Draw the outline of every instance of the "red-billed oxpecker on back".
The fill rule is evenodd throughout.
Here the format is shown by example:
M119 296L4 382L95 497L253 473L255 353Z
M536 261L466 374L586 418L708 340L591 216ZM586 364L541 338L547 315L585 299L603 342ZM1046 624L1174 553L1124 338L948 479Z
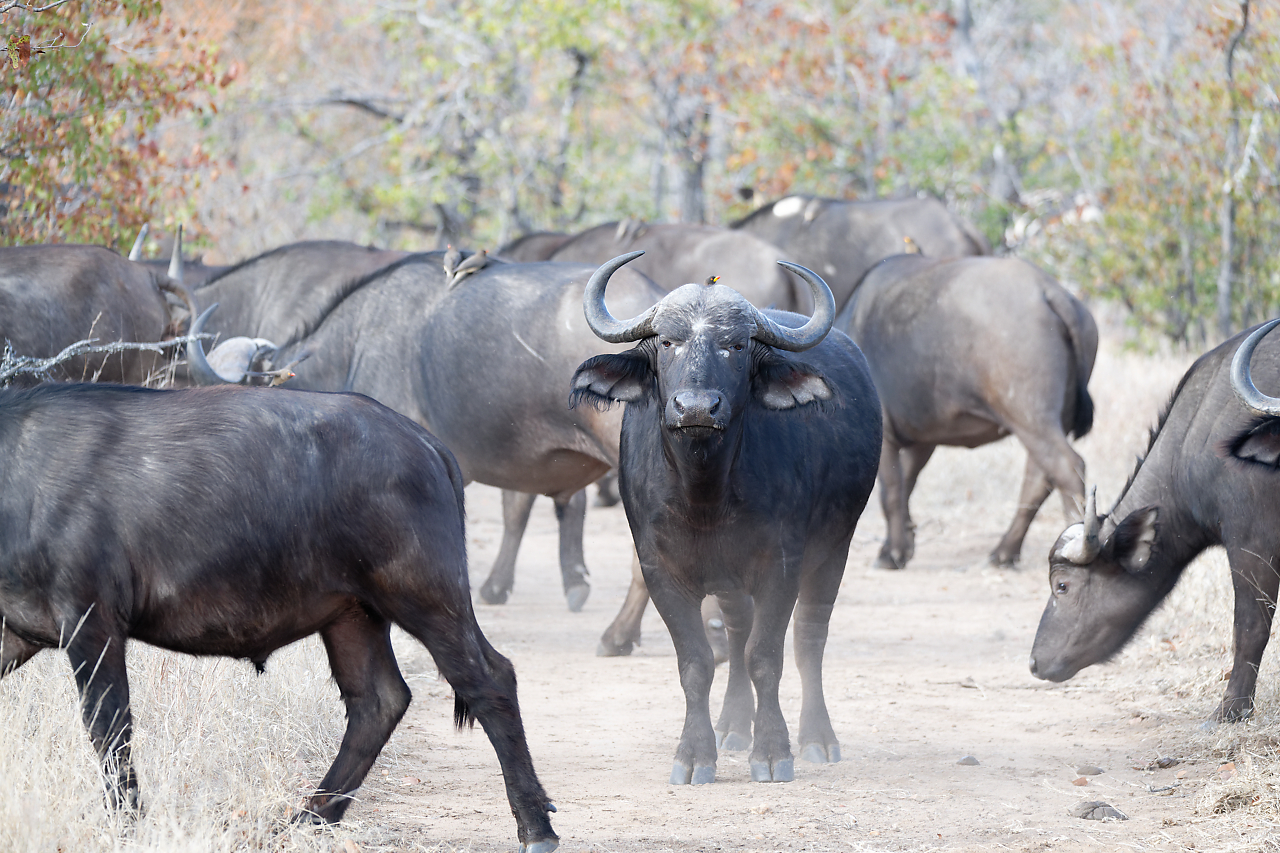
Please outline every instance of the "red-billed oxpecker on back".
M812 318L756 308L734 290L721 285L684 284L634 320L617 321L603 304L609 277L639 252L612 259L593 275L583 299L587 320L598 336L608 342L638 342L632 350L587 359L574 375L572 402L603 406L625 401L619 468L620 489L648 591L675 641L687 715L671 775L673 785L714 781L718 748L750 751L751 777L757 781L791 781L794 762L778 696L785 632L794 609L795 654L804 690L799 732L801 758L818 762L839 761L839 746L822 696L821 667L829 621L854 529L874 483L881 431L879 402L864 358L848 336L830 331L835 312L831 294L819 277L801 266L782 264L807 284L817 307ZM730 642L730 673L722 715L713 729L708 699L715 666L698 607L706 595L718 596Z
M1174 586L1190 561L1210 546L1221 545L1226 549L1234 590L1234 662L1223 699L1205 725L1244 719L1252 713L1258 670L1270 633L1280 579L1276 569L1280 544L1280 401L1257 391L1255 378L1269 389L1280 390L1280 340L1261 340L1280 320L1228 341L1203 356L1186 372L1152 435L1150 446L1112 510L1098 517L1091 497L1083 522L1066 528L1049 555L1050 595L1032 649L1030 668L1035 676L1058 683L1117 654Z
M0 656L0 676L20 666L42 649L64 648L70 657L87 725L115 806L137 808L139 783L130 762L132 731L125 653L126 637L187 654L240 657L262 668L274 650L319 632L349 720L337 758L304 808L317 821L338 822L412 698L395 661L388 632L394 623L423 643L455 693L454 716L458 726L479 720L498 755L522 851L548 853L558 845L546 812L553 809L533 769L521 720L513 667L485 640L472 611L467 573L462 478L455 459L439 440L406 418L361 395L221 388L162 391L116 386L75 384L0 391Z

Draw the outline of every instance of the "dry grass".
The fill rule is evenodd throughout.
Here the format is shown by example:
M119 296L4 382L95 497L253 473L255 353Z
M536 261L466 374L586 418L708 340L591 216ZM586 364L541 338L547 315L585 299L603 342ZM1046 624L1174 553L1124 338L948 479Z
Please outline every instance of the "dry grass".
M319 780L336 754L344 725L341 704L320 642L313 637L276 654L261 677L247 661L193 658L130 644L129 671L135 725L134 756L141 782L146 814L136 821L105 809L96 760L80 718L70 667L62 653L46 651L3 681L0 699L0 850L15 853L27 851L321 851L342 850L346 838L354 839L362 850L379 850L381 829L356 820L333 829L295 825L287 819ZM435 686L434 671L415 676L408 670L406 676L418 695ZM400 754L394 736L378 767L394 767ZM411 647L400 656L415 659ZM414 644L402 635L397 644Z

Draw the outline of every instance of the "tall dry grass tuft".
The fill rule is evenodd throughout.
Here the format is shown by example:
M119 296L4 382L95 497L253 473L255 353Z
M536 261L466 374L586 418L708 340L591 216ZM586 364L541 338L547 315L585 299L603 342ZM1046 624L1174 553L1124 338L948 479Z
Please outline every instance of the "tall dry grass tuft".
M160 651L132 642L128 662L134 722L133 752L146 812L137 819L105 809L97 761L80 717L74 684L66 655L54 650L43 652L0 684L0 849L10 853L61 851L332 851L350 837L368 846L365 836L379 832L356 819L334 829L295 824L289 818L324 774L337 751L345 723L342 705L319 640L311 637L272 656L262 676L247 662L222 658L197 658ZM393 737L381 760L395 762L398 750Z

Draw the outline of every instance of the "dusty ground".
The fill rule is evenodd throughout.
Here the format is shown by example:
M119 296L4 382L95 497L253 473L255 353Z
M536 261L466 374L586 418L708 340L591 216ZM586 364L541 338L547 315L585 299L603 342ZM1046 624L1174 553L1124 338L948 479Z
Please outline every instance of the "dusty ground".
M1229 661L1231 600L1223 559L1213 555L1194 566L1165 606L1114 664L1088 669L1064 685L1033 680L1025 663L1047 591L1044 556L1064 524L1056 497L1043 509L1027 540L1022 571L989 570L984 561L1013 512L1024 454L1008 441L974 451L940 450L925 470L912 504L919 531L916 560L902 573L869 570L884 529L877 504L870 506L855 538L826 653L825 690L845 760L826 767L797 762L795 783L751 784L744 754L721 753L716 784L693 788L666 784L684 713L673 648L660 619L650 610L641 646L631 658L596 658L596 641L622 601L629 577L630 543L621 508L590 510L586 545L594 590L583 613L568 614L560 591L552 505L538 503L518 564L516 590L504 607L478 606L478 618L491 640L515 662L534 762L560 813L552 817L566 851L759 850L1280 850L1280 685L1274 653L1264 660L1256 719L1206 735L1195 728L1215 705ZM263 677L244 661L192 658L130 646L136 760L149 812L136 824L104 810L92 751L80 723L65 655L42 654L0 685L0 851L357 853L361 851L514 851L515 833L494 754L481 730L459 733L451 729L452 696L423 648L401 634L396 647L416 699L340 827L296 827L282 820L323 775L342 737L341 707L318 640L308 640L273 656ZM1116 498L1162 402L1191 359L1140 357L1105 348L1091 385L1098 412L1096 431L1078 444L1104 507ZM483 580L498 546L500 509L496 490L468 488L473 588ZM1106 800L1129 820L1096 823L1069 816L1073 806L1088 800ZM794 733L799 713L799 678L789 663L782 682L784 713ZM1180 760L1166 769L1140 770L1162 756ZM1074 786L1083 764L1104 770Z
M645 616L643 645L629 658L597 658L594 645L624 595L630 542L621 508L591 510L587 560L594 569L592 597L581 614L566 612L559 587L551 506L538 504L519 566L516 590L507 606L479 608L479 619L491 640L514 660L519 676L524 717L539 774L560 810L553 818L565 851L618 850L1056 849L1207 849L1194 806L1196 789L1219 772L1219 760L1185 760L1197 717L1160 714L1156 686L1134 697L1128 681L1119 693L1091 671L1061 686L1036 681L1025 662L1048 588L1040 562L1062 526L1060 508L1049 504L1025 546L1029 567L1016 573L983 565L1006 520L986 511L973 531L963 534L923 517L917 558L903 573L869 570L882 527L877 506L863 517L833 619L824 672L828 701L845 760L825 767L797 761L795 783L772 785L751 784L744 754L721 754L715 785L677 788L666 783L683 716L673 646L653 609ZM421 825L398 840L437 841L466 850L510 849L513 835L493 757L480 732L459 735L449 731L447 689L412 707L385 775L375 777L351 816L377 822L372 808ZM499 537L497 493L473 486L469 491L474 585L483 579ZM1128 821L1088 821L1070 816L1072 807L1085 800L1106 800L1129 817ZM793 732L799 716L799 681L788 654L782 707ZM406 669L431 669L428 657L403 642ZM1163 755L1185 759L1169 769L1138 770ZM1082 764L1104 769L1082 786L1072 785ZM976 767L956 764L966 754L978 758ZM715 683L722 696L724 669Z

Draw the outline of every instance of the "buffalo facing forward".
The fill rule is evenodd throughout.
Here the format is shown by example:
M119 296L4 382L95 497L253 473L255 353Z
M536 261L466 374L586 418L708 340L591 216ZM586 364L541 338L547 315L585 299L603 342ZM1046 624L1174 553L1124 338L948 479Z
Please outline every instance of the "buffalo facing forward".
M433 435L374 401L355 395L225 388L176 391L71 384L0 392L0 661L0 676L14 670L44 648L65 647L73 667L85 718L115 805L137 807L138 785L130 760L132 726L125 661L126 637L184 653L245 658L261 666L275 649L320 632L347 712L348 725L337 758L305 808L319 820L338 821L411 701L390 646L390 625L396 624L425 644L455 694L455 720L479 720L498 754L522 846L545 853L557 845L546 811L551 808L532 766L519 713L513 667L486 641L475 620L468 589L461 476L454 458Z
M820 278L802 267L783 263L808 283L816 308L808 322L794 314L758 310L734 290L718 285L685 284L633 321L617 321L604 306L608 277L639 252L612 259L593 275L583 299L588 321L597 335L609 342L638 341L637 347L622 353L597 356L581 364L573 379L573 400L602 406L625 401L618 481L646 585L674 640L686 702L686 718L671 777L672 784L713 782L718 749L751 749L751 777L758 781L791 781L794 762L778 696L786 628L795 610L795 654L804 689L799 736L801 757L818 762L839 761L839 747L823 698L821 667L829 621L854 529L874 483L881 437L879 403L865 359L847 336L829 332L835 315L832 295ZM700 619L700 601L709 594L719 598L730 641L730 672L723 713L713 730L708 703L715 662Z

